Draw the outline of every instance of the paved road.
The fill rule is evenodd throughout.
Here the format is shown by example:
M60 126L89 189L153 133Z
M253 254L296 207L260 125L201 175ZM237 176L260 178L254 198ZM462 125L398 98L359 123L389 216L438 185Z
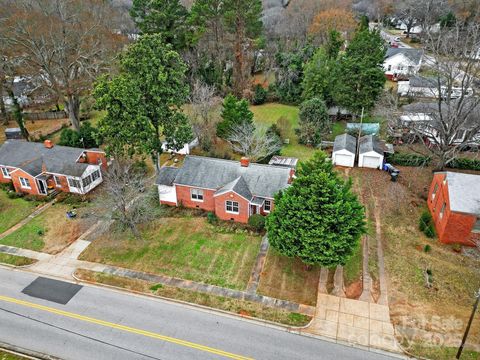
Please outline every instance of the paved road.
M0 268L0 341L27 349L65 359L163 359L216 359L224 358L243 359L247 358L266 359L354 359L387 360L391 357L302 336L225 316L173 303L86 285L72 291L73 297L64 305L66 293L60 293L44 281L36 284L40 287L28 286L38 278L35 274ZM24 288L26 293L50 297L56 301L49 301L21 293Z

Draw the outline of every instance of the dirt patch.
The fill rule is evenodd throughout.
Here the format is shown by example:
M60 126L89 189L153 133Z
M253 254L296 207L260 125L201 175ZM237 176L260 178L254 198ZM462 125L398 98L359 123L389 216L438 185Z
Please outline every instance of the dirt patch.
M351 284L345 288L345 293L347 298L354 299L358 299L363 291L362 282L361 280L357 280L357 281Z

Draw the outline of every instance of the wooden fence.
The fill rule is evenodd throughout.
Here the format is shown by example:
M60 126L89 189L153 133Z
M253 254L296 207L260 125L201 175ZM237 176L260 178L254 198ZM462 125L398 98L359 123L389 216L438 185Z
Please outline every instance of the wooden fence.
M24 120L28 121L43 120L55 120L68 118L68 116L65 111L52 111L48 112L24 112L23 114ZM14 119L13 115L9 113L10 114L7 114L8 121L14 121ZM1 115L0 114L0 119L3 120L3 116Z

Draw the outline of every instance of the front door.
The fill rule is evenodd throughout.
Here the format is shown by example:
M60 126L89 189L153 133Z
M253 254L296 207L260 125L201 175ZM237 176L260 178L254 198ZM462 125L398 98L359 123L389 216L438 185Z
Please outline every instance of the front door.
M47 186L45 181L43 180L37 180L38 185L39 193L45 195L47 194Z
M251 205L251 215L253 215L257 213L257 206L255 205Z

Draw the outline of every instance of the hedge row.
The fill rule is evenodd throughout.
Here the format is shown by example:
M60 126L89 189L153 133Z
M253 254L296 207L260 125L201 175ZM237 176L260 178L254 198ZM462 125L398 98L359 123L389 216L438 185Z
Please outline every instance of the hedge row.
M427 156L423 156L418 154L404 153L398 153L394 154L388 154L386 160L389 164L404 166L427 166L431 164L432 158ZM447 168L469 170L475 170L480 171L480 160L476 159L459 158L454 160L447 165Z

